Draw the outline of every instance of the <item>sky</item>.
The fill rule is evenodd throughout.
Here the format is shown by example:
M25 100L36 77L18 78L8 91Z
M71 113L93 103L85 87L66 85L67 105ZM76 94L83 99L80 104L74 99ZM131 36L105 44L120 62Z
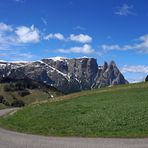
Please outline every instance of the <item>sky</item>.
M9 61L32 61L52 57L58 57L77 58L86 56L87 57L92 57L97 59L99 65L103 65L104 61L111 62L109 61L114 60L121 71L129 82L136 82L143 81L148 73L148 0L4 0L0 2L0 60Z

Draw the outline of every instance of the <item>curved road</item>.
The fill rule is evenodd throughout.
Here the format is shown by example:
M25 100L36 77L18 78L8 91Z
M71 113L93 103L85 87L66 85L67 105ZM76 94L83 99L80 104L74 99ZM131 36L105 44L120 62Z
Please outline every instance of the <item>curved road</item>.
M123 139L103 138L64 138L48 137L31 135L18 133L17 132L13 132L3 129L0 128L0 148L148 148L148 138L142 139ZM3 109L5 110L0 110L0 116L1 116L7 113L16 110L14 109Z

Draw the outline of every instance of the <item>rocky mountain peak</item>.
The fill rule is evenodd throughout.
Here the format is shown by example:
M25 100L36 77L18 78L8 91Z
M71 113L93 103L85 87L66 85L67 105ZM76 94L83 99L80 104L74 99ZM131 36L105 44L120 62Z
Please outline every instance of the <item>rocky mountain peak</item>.
M111 65L115 67L116 65L115 61L112 60L109 65L111 66Z
M84 57L85 58L67 58L57 57L55 58L51 58L43 59L39 61L25 63L19 62L16 63L0 62L0 80L5 79L3 78L18 79L29 78L29 79L43 83L50 86L53 86L59 90L65 93L68 93L82 90L87 89L103 87L112 85L125 84L128 82L125 80L123 75L121 74L114 61L111 61L109 65L106 61L103 66L98 65L96 60L97 59Z
M103 72L105 72L108 67L108 63L105 61L103 66L102 67Z

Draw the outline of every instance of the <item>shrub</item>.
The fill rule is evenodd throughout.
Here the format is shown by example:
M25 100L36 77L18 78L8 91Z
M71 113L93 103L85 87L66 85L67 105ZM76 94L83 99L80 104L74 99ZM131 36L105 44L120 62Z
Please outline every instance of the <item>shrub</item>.
M21 90L23 91L19 91L18 94L23 97L30 94L29 90Z
M24 87L21 83L9 83L11 84L6 84L4 87L4 91L8 92L9 91L13 91L24 90L25 89L25 85Z
M10 83L5 85L4 87L4 91L8 91L6 92L11 91L19 91L17 90L21 91L27 89L25 88L33 89L37 88L41 85L37 82L36 82L29 80L25 79L27 80L19 80L15 82L10 82Z
M11 91L10 85L5 85L4 87L4 91Z
M2 101L2 104L5 104L6 100L4 98Z
M0 103L1 103L7 106L10 106L9 102L5 100L3 96L1 94L0 97Z
M24 90L26 87L25 83L23 81L19 81L15 83L15 90Z
M25 103L21 100L14 100L11 104L12 107L21 107L25 106Z
M3 103L4 98L1 94L0 97L0 103Z
M6 101L3 103L3 104L7 106L10 106L10 103Z

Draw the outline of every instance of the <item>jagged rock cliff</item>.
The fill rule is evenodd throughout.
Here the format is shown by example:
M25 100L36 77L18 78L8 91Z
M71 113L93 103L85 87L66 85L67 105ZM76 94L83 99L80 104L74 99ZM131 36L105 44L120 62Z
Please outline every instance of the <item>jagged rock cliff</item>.
M15 79L20 79L27 78L40 82L45 83L48 85L53 86L59 90L65 93L68 93L82 90L86 89L97 88L113 85L124 84L128 83L117 67L114 61L112 61L109 65L106 61L103 66L98 66L96 59L92 58L79 58L75 59L75 58L71 59L65 58L51 58L49 59L43 59L40 61L24 63L16 63L0 62L0 80L3 80L4 78Z

